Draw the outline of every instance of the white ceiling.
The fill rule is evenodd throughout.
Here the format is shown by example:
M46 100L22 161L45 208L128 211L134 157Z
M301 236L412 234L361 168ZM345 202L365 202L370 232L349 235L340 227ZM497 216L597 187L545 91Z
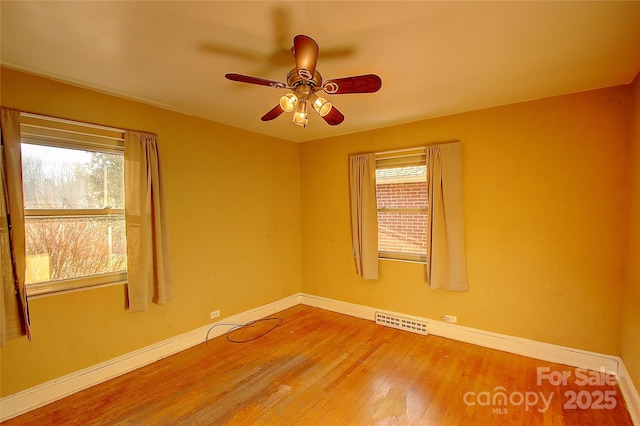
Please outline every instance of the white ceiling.
M295 1L286 2L250 1L150 1L16 2L1 0L1 63L5 66L140 101L271 136L299 142L473 110L631 82L640 69L640 1L561 2ZM294 35L303 33L315 39L321 48L317 68L325 79L375 73L383 79L382 89L374 94L352 94L327 96L347 118L341 125L333 127L311 112L308 128L295 127L285 113L272 122L260 122L260 117L274 106L285 90L227 81L223 74L230 72L283 81L294 64L290 51Z

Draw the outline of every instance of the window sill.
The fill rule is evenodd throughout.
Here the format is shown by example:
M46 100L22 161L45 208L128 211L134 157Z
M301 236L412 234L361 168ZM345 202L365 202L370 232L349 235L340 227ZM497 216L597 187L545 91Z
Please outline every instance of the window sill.
M26 291L28 299L36 299L88 290L112 286L119 285L123 285L127 284L127 279L108 282L101 282L93 284L89 284L81 282L83 280L71 280L60 282L51 282L27 285Z

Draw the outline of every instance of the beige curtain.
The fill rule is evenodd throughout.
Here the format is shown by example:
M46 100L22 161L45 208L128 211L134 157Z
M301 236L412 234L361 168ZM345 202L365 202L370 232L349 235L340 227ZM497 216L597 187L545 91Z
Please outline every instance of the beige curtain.
M375 179L375 153L352 155L349 159L349 168L352 244L357 274L366 279L378 280L378 233L377 210Z
M125 208L128 266L128 295L129 309L133 312L146 310L150 300L158 304L163 304L172 297L172 275L168 219L163 179L160 169L157 139L156 135L138 132L126 131L125 136Z
M468 289L464 248L462 173L462 151L460 142L427 146L428 217L427 258L427 277L429 284L432 288L458 291L464 291Z
M2 288L0 304L0 344L4 344L5 339L26 334L31 341L31 335L28 303L25 286L26 261L25 257L24 222L21 159L20 112L3 108L0 113L1 133L2 144L0 151L0 263L2 275Z

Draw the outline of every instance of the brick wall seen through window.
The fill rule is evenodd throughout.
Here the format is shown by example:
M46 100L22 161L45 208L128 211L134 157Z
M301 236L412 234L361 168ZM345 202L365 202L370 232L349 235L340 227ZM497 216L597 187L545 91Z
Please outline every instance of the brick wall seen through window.
M377 170L376 187L378 214L378 247L382 257L382 252L426 256L427 216L427 195L426 172L425 167L405 167Z

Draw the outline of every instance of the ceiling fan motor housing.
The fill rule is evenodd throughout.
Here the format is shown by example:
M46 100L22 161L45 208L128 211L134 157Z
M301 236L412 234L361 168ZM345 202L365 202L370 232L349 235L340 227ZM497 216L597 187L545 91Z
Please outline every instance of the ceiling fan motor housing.
M292 88L295 88L301 85L308 85L313 87L313 91L315 91L322 86L322 78L319 72L315 71L312 79L306 79L301 77L295 67L287 75L287 85Z

